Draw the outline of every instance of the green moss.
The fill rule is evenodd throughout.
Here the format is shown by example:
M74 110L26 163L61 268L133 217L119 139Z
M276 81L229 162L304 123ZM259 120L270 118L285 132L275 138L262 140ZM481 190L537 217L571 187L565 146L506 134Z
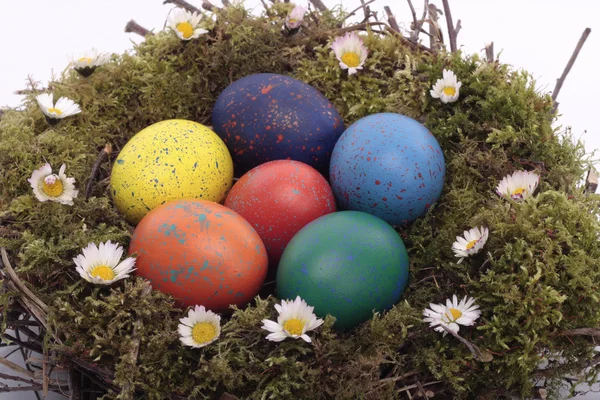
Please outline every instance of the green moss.
M582 371L595 346L587 336L566 337L561 331L600 325L598 196L583 195L578 185L590 162L581 145L551 128L551 98L536 92L531 75L502 64L487 64L474 55L432 54L408 47L396 37L369 32L363 34L370 53L364 69L352 77L340 69L329 45L344 16L338 10L308 18L307 27L296 35L284 36L280 27L290 4L276 3L265 16L254 17L238 7L218 13L212 34L185 44L166 31L147 38L132 54L114 55L111 62L86 79L67 69L52 85L56 97L66 95L81 105L83 112L49 129L32 96L27 98L22 111L6 111L0 120L0 224L0 244L16 257L19 275L49 306L50 330L63 342L50 344L60 357L80 357L105 368L114 378L106 399L165 398L171 394L202 400L228 391L242 398L381 399L404 398L400 388L426 383L446 398L499 397L512 393L529 396L543 362L555 369L545 373L548 388L556 390L562 377ZM287 74L313 85L333 102L347 126L363 116L379 112L400 112L425 123L443 147L447 166L445 191L427 215L399 231L411 255L411 282L400 304L347 333L333 332L331 317L313 336L313 345L290 340L277 344L265 340L260 320L276 318L273 297L263 298L225 318L220 340L209 346L194 350L181 347L175 327L185 311L176 307L170 297L152 289L139 277L104 288L92 287L80 279L71 260L90 242L112 240L127 246L133 227L124 222L112 205L107 188L112 158L102 166L88 201L82 194L98 152L109 142L117 152L136 133L152 123L171 118L190 119L209 125L214 102L225 86L246 75L264 72ZM474 296L483 311L476 327L460 329L462 335L495 357L488 363L477 362L466 347L454 339L429 330L422 320L422 310L431 302L441 302L453 294ZM75 176L80 193L73 206L37 202L26 179L47 160L56 168L66 162L68 176ZM518 204L504 200L493 193L501 177L520 169L537 170L542 179L536 196ZM450 247L462 230L481 225L490 227L490 238L483 252L458 265ZM444 68L452 69L463 83L459 102L445 105L428 94ZM581 379L592 383L597 373L592 368ZM11 306L7 293L0 298L2 306Z

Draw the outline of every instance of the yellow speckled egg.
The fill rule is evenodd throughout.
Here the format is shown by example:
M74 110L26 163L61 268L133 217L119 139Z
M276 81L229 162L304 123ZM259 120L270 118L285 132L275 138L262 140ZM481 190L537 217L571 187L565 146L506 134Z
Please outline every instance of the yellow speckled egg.
M176 119L158 122L137 133L123 148L114 163L110 180L111 190L116 207L125 217L128 222L136 224L151 210L167 201L188 198L197 198L217 202L224 200L233 182L233 165L231 156L224 142L210 128L192 121Z

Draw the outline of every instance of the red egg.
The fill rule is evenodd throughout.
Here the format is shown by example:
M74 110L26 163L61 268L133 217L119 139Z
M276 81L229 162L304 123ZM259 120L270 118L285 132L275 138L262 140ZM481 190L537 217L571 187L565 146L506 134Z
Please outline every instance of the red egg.
M242 176L234 185L227 197L224 204L238 213L256 229L266 247L271 269L276 268L283 252L288 243L295 234L306 225L319 217L336 211L335 199L332 190L327 181L316 169L304 163L291 160L277 160L262 164L252 169Z
M265 279L268 267L266 250L258 234L247 221L235 212L224 206L210 201L193 199L171 201L152 210L140 221L133 234L129 250L130 254L137 253L138 257L136 261L137 274L149 280L155 289L173 295L181 306L204 305L207 309L217 312L226 312L230 305L243 305L253 299L258 293Z

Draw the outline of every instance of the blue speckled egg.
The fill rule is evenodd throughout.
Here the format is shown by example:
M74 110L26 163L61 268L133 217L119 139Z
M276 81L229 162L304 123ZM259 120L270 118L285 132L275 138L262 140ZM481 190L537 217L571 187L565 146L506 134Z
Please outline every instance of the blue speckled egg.
M445 165L443 153L435 137L421 124L413 119L403 115L392 113L379 113L362 118L350 126L342 135L336 144L332 155L330 167L330 181L340 208L366 212L379 217L395 226L401 226L413 221L427 212L431 205L439 199L443 188L445 173Z
M227 87L219 96L214 107L212 117L213 128L226 144L233 158L236 176L240 176L252 168L270 160L289 159L303 162L326 174L328 169L331 152L337 140L344 130L343 120L330 101L313 87L299 80L283 75L265 73L251 75L238 80Z
M405 246L396 231L381 219L366 213L355 211L342 211L328 214L317 219L307 225L294 236L285 249L278 268L276 281L278 297L282 299L293 299L298 295L312 306L316 314L322 318L329 314L336 317L335 327L342 330L351 328L371 318L374 311L382 311L391 307L399 301L408 281L409 260Z

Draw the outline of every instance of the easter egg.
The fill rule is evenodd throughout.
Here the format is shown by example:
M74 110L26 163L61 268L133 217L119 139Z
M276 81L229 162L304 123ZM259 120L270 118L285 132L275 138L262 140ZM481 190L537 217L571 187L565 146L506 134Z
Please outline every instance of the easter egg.
M405 225L426 213L432 204L438 200L442 192L445 174L445 163L443 153L435 137L420 123L406 116L393 113L379 113L362 118L353 124L342 134L333 151L330 168L330 182L340 208L365 212L375 215L396 226Z
M282 299L293 299L298 295L314 308L314 312L320 317L330 314L336 318L335 327L342 330L351 328L371 318L374 310L378 312L390 308L398 302L407 284L409 261L406 249L401 239L395 230L383 220L367 213L355 211L342 211L323 216L308 224L293 237L284 251L277 272L276 285L278 297Z
M168 202L153 209L138 224L133 234L129 250L130 254L137 253L136 266L136 273L150 281L154 289L173 295L182 306L203 305L214 312L226 312L230 305L243 306L257 295L264 281L268 267L266 250L259 236L249 223L232 210L220 204L205 200L195 199L183 199Z
M151 210L167 201L186 198L198 198L219 202L224 199L233 182L233 166L231 157L227 148L223 142L212 130L196 122L185 120L166 120L154 124L142 130L129 140L119 154L113 166L110 183L113 200L117 208L124 216L127 221L134 224L138 222Z
M255 228L266 247L271 269L276 268L286 245L296 233L308 223L323 215L336 211L335 198L327 180L316 170L308 165L301 162L290 160L277 160L268 162L254 168L245 174L235 183L227 197L224 204L238 213L243 217Z
M331 102L312 86L293 78L281 75L264 73L251 75L238 80L227 87L219 96L214 107L212 117L213 128L226 144L231 153L236 171L236 176L240 176L252 168L268 161L283 159L290 159L306 163L323 173L328 173L328 167L332 149L344 129L343 121Z

